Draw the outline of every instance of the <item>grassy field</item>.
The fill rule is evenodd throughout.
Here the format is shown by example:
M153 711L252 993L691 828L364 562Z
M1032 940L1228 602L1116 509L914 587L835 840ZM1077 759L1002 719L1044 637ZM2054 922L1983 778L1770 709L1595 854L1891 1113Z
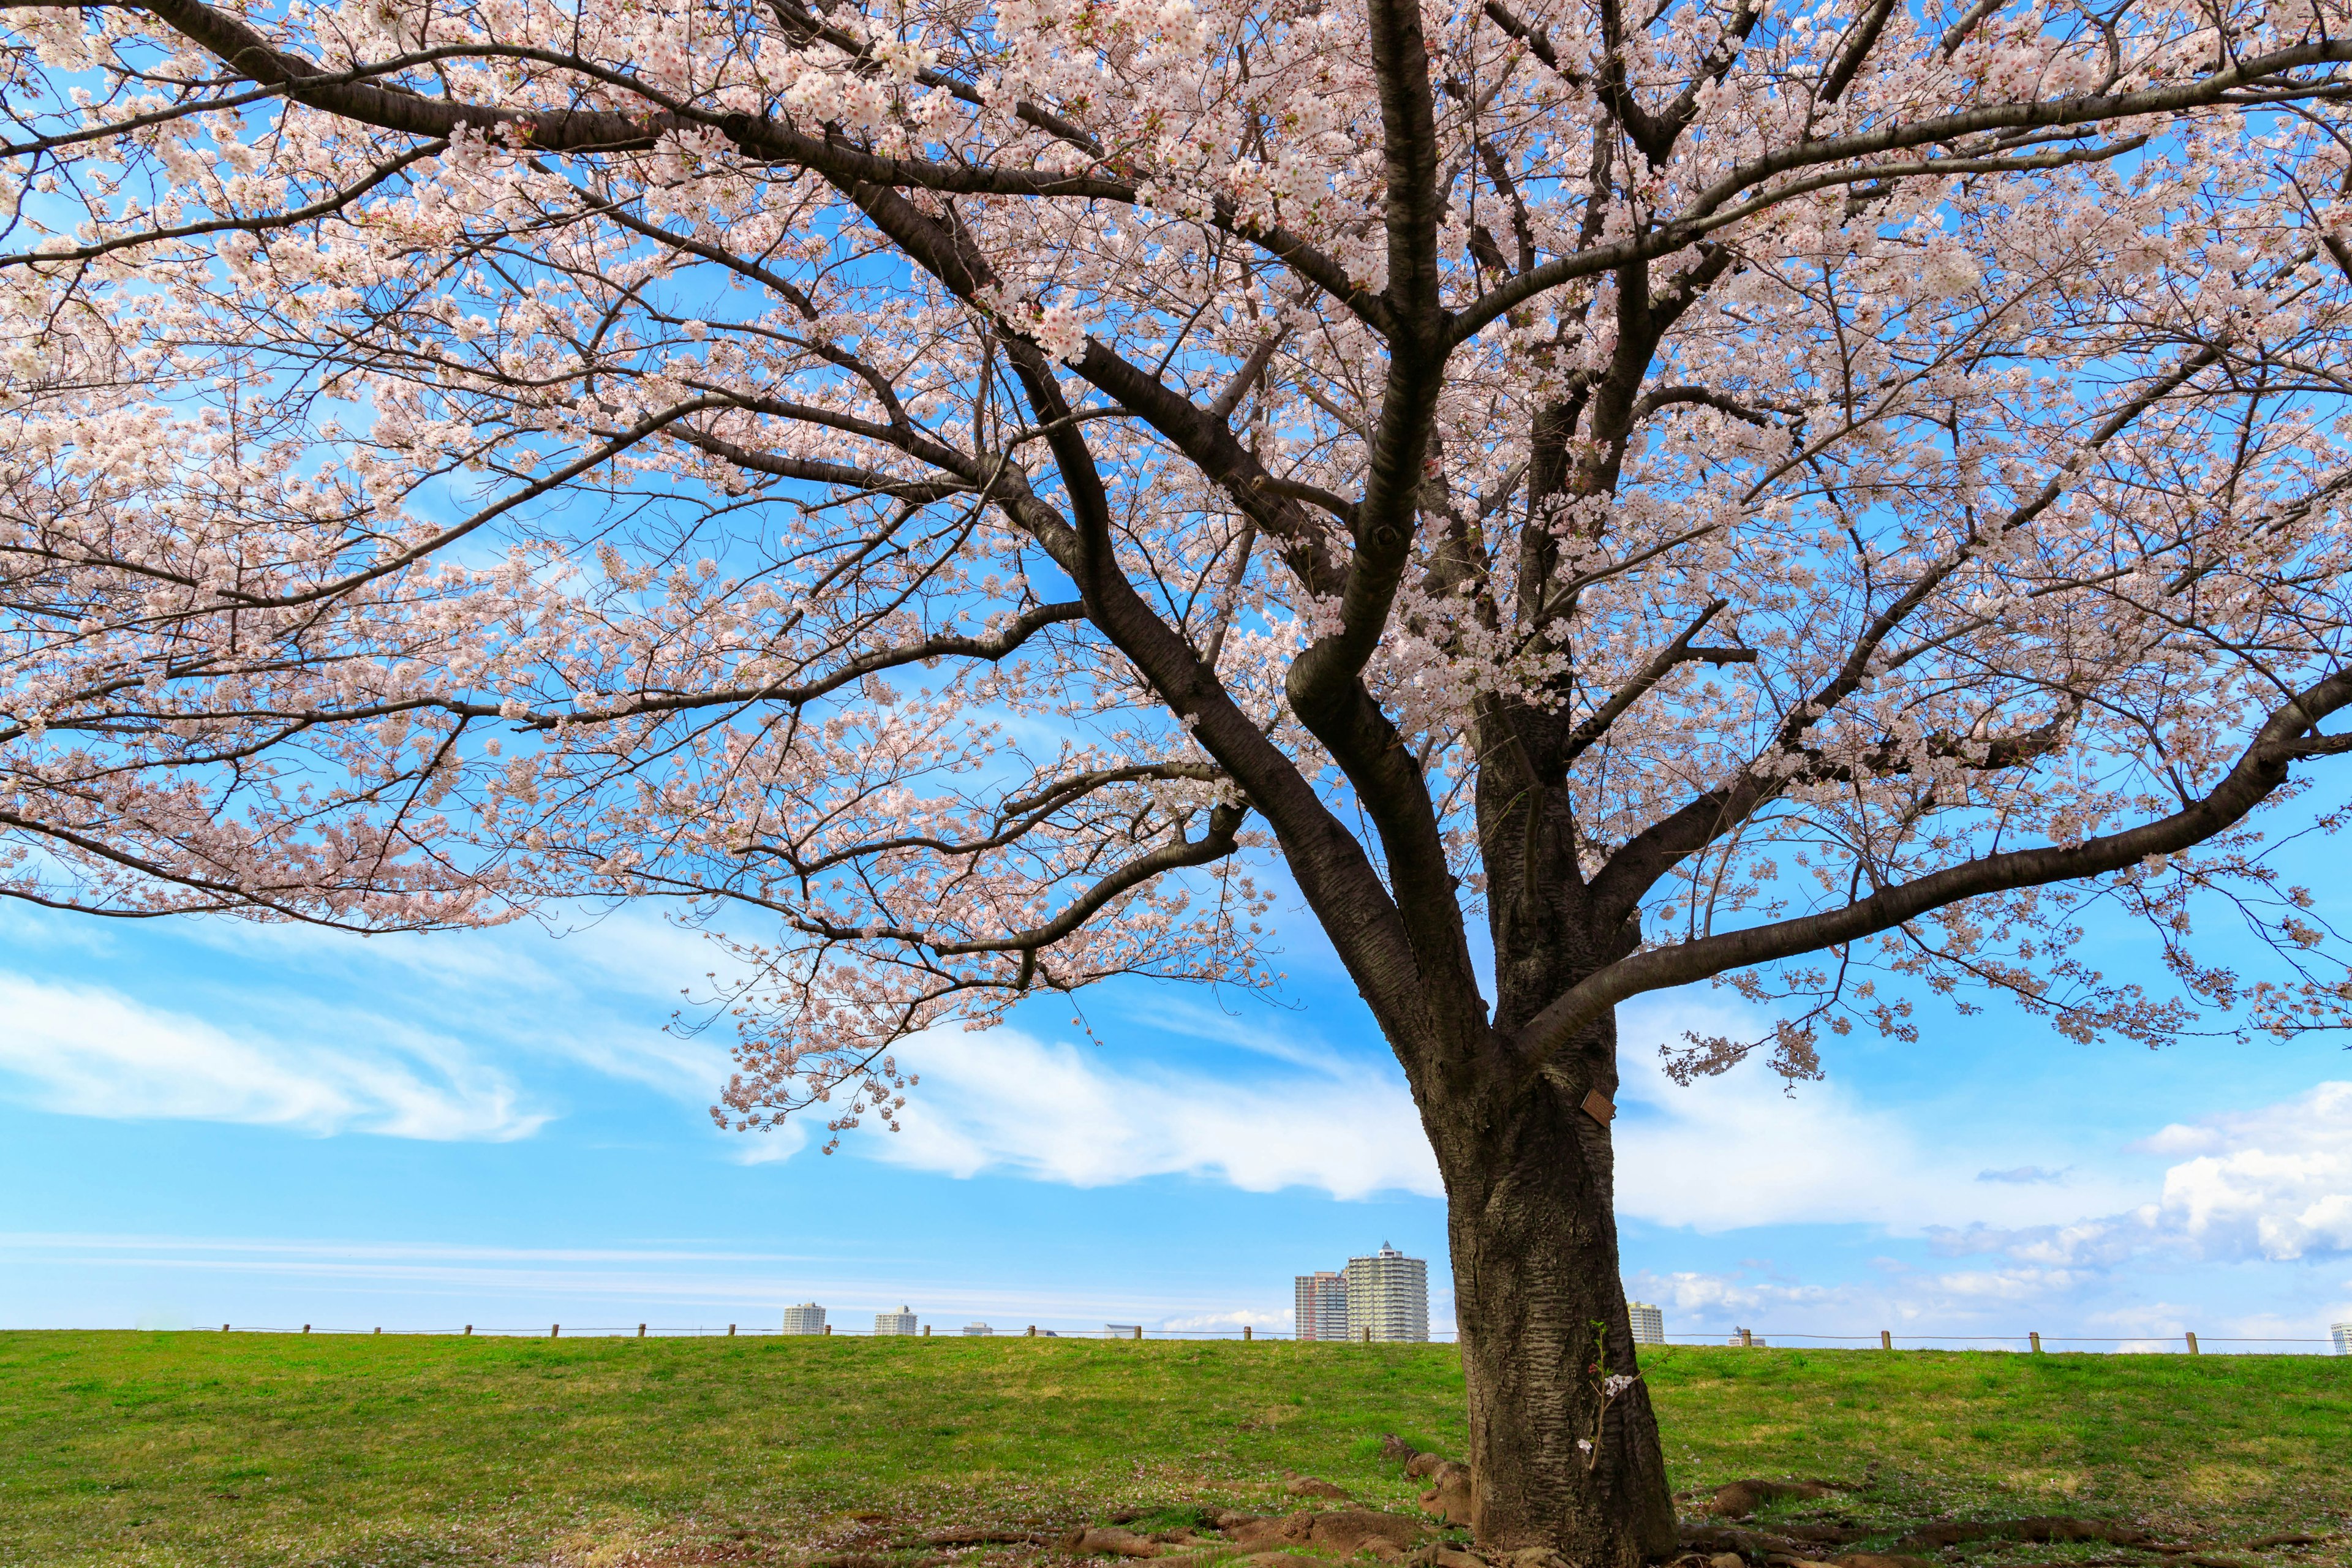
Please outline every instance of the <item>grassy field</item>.
M1276 1510L1286 1469L1331 1479L1375 1507L1409 1507L1417 1487L1377 1457L1382 1431L1458 1454L1463 1428L1461 1376L1452 1348L949 1339L499 1340L0 1332L0 1563L369 1564L784 1561L863 1551L877 1568L919 1528L961 1522L1064 1523L1200 1501ZM2059 1512L2131 1520L2218 1547L2290 1529L2322 1533L2352 1526L2352 1362L2306 1357L2129 1357L1670 1348L1644 1356L1677 1489L1690 1493L1742 1477L1827 1477L1863 1489L1836 1506L1887 1537L1926 1518ZM1963 1552L1969 1562L2064 1561L2065 1548Z

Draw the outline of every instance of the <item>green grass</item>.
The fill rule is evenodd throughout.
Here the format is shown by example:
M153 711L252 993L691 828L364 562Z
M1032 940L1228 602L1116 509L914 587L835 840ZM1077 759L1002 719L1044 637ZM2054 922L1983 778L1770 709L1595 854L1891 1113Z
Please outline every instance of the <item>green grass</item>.
M1384 1430L1458 1454L1463 1432L1461 1374L1452 1348L948 1339L523 1340L115 1333L0 1333L0 1563L373 1564L788 1561L819 1551L887 1552L924 1523L1074 1521L1140 1508L1166 1525L1202 1501L1274 1510L1286 1468L1337 1480L1375 1506L1408 1507L1416 1488L1377 1457ZM2315 1358L2026 1356L1674 1348L1644 1357L1677 1489L1696 1490L1745 1476L1820 1476L1864 1486L1836 1507L1887 1533L1932 1515L2066 1512L2127 1518L2221 1542L2276 1531L2343 1529L2352 1512L2352 1362Z

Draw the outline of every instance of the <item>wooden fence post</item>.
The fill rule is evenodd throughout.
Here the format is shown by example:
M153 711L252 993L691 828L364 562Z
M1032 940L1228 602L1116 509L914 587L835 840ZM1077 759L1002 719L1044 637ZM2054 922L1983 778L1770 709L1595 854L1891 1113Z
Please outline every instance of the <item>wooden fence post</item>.
M730 1337L734 1336L737 1331L737 1325L731 1322L728 1327L727 1332Z
M376 1335L381 1335L383 1331L382 1328L379 1326L373 1329L373 1332Z
M2200 1353L2199 1347L2197 1336L2194 1331L2188 1331L2186 1336L2188 1353L2194 1355Z
M1738 1331L1742 1348L1752 1348L1753 1344L1752 1331L1746 1328L1740 1328Z
M1252 1326L1245 1323L1243 1327L1243 1338L1245 1342L1253 1339Z
M551 1324L551 1339L560 1338L560 1323Z
M1141 1325L1136 1325L1133 1329L1131 1338L1136 1341L1140 1341L1144 1335Z
M833 1331L833 1325L828 1322L823 1325L820 1331L824 1335L829 1336Z
M1037 1329L1034 1323L1027 1326L1024 1337L1036 1337L1037 1333Z
M1889 1351L1893 1350L1891 1331L1882 1330L1880 1337L1882 1350Z
M301 1332L306 1335L311 1333L311 1325L307 1323L302 1326Z
M930 1337L932 1325L926 1323L922 1325L921 1333L923 1337Z
M637 1327L637 1337L642 1338L646 1337L647 1324L641 1322Z
M470 1323L464 1326L463 1332L463 1337L470 1337L473 1333L473 1327Z
M2042 1353L2042 1348L2041 1337L2038 1331L2031 1331L2029 1336L2032 1353Z
M231 1331L231 1325L227 1323L224 1323L222 1330L223 1333L227 1333Z

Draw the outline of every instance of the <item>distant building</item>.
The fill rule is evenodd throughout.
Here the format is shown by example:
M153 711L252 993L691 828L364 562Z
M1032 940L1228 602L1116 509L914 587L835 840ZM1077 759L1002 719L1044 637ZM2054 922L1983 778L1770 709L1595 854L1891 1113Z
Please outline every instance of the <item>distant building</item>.
M825 1309L813 1302L786 1307L783 1311L782 1331L787 1334L823 1334L825 1331Z
M1295 1277L1295 1315L1297 1338L1302 1341L1339 1341L1348 1337L1348 1298L1343 1276L1331 1270Z
M893 1335L913 1336L919 1332L918 1320L908 1306L903 1306L895 1312L877 1312L875 1317L873 1333L877 1336Z
M1116 1339L1134 1339L1141 1337L1141 1325L1105 1323L1105 1336Z
M1349 1340L1381 1342L1425 1342L1429 1339L1426 1260L1409 1258L1385 1242L1377 1255L1349 1258L1342 1276L1345 1289L1347 1336Z
M1727 1343L1732 1346L1754 1348L1769 1348L1767 1341L1760 1335L1753 1334L1751 1331L1741 1329L1735 1329L1727 1339Z
M2340 1355L2352 1355L2352 1321L2332 1324L2331 1332L2335 1352Z
M1629 1304L1633 1339L1636 1344L1664 1344L1665 1341L1662 1310L1654 1305L1635 1301Z
M961 1332L966 1336L991 1336L994 1331L988 1323L976 1321L964 1326Z

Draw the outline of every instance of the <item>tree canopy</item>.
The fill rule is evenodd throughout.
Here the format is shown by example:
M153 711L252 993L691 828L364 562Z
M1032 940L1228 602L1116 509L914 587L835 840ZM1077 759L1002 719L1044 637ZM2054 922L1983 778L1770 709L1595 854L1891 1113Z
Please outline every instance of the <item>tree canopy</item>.
M900 1103L899 1038L1120 973L1269 987L1269 900L1297 889L1416 1076L1536 1071L1626 996L1719 975L1776 1010L1776 1065L1811 1073L1822 1028L1912 1029L1910 994L1992 987L2078 1031L2163 1038L2210 1007L2281 1032L2340 1022L2348 992L2322 922L2257 828L2352 740L2321 726L2352 699L2344 510L2352 262L2341 5L1565 0L346 0L91 2L8 9L0 376L0 890L126 916L215 910L365 928L486 923L553 899L665 897L734 945L742 1042L722 1117L748 1125L819 1100L837 1125ZM2098 908L2147 920L2179 984L2158 994L2106 979L2079 948ZM2190 904L2223 899L2284 956L2250 977L2194 952ZM1758 1041L1690 1041L1684 1070L1722 1067ZM2332 796L2273 820L2332 827Z

